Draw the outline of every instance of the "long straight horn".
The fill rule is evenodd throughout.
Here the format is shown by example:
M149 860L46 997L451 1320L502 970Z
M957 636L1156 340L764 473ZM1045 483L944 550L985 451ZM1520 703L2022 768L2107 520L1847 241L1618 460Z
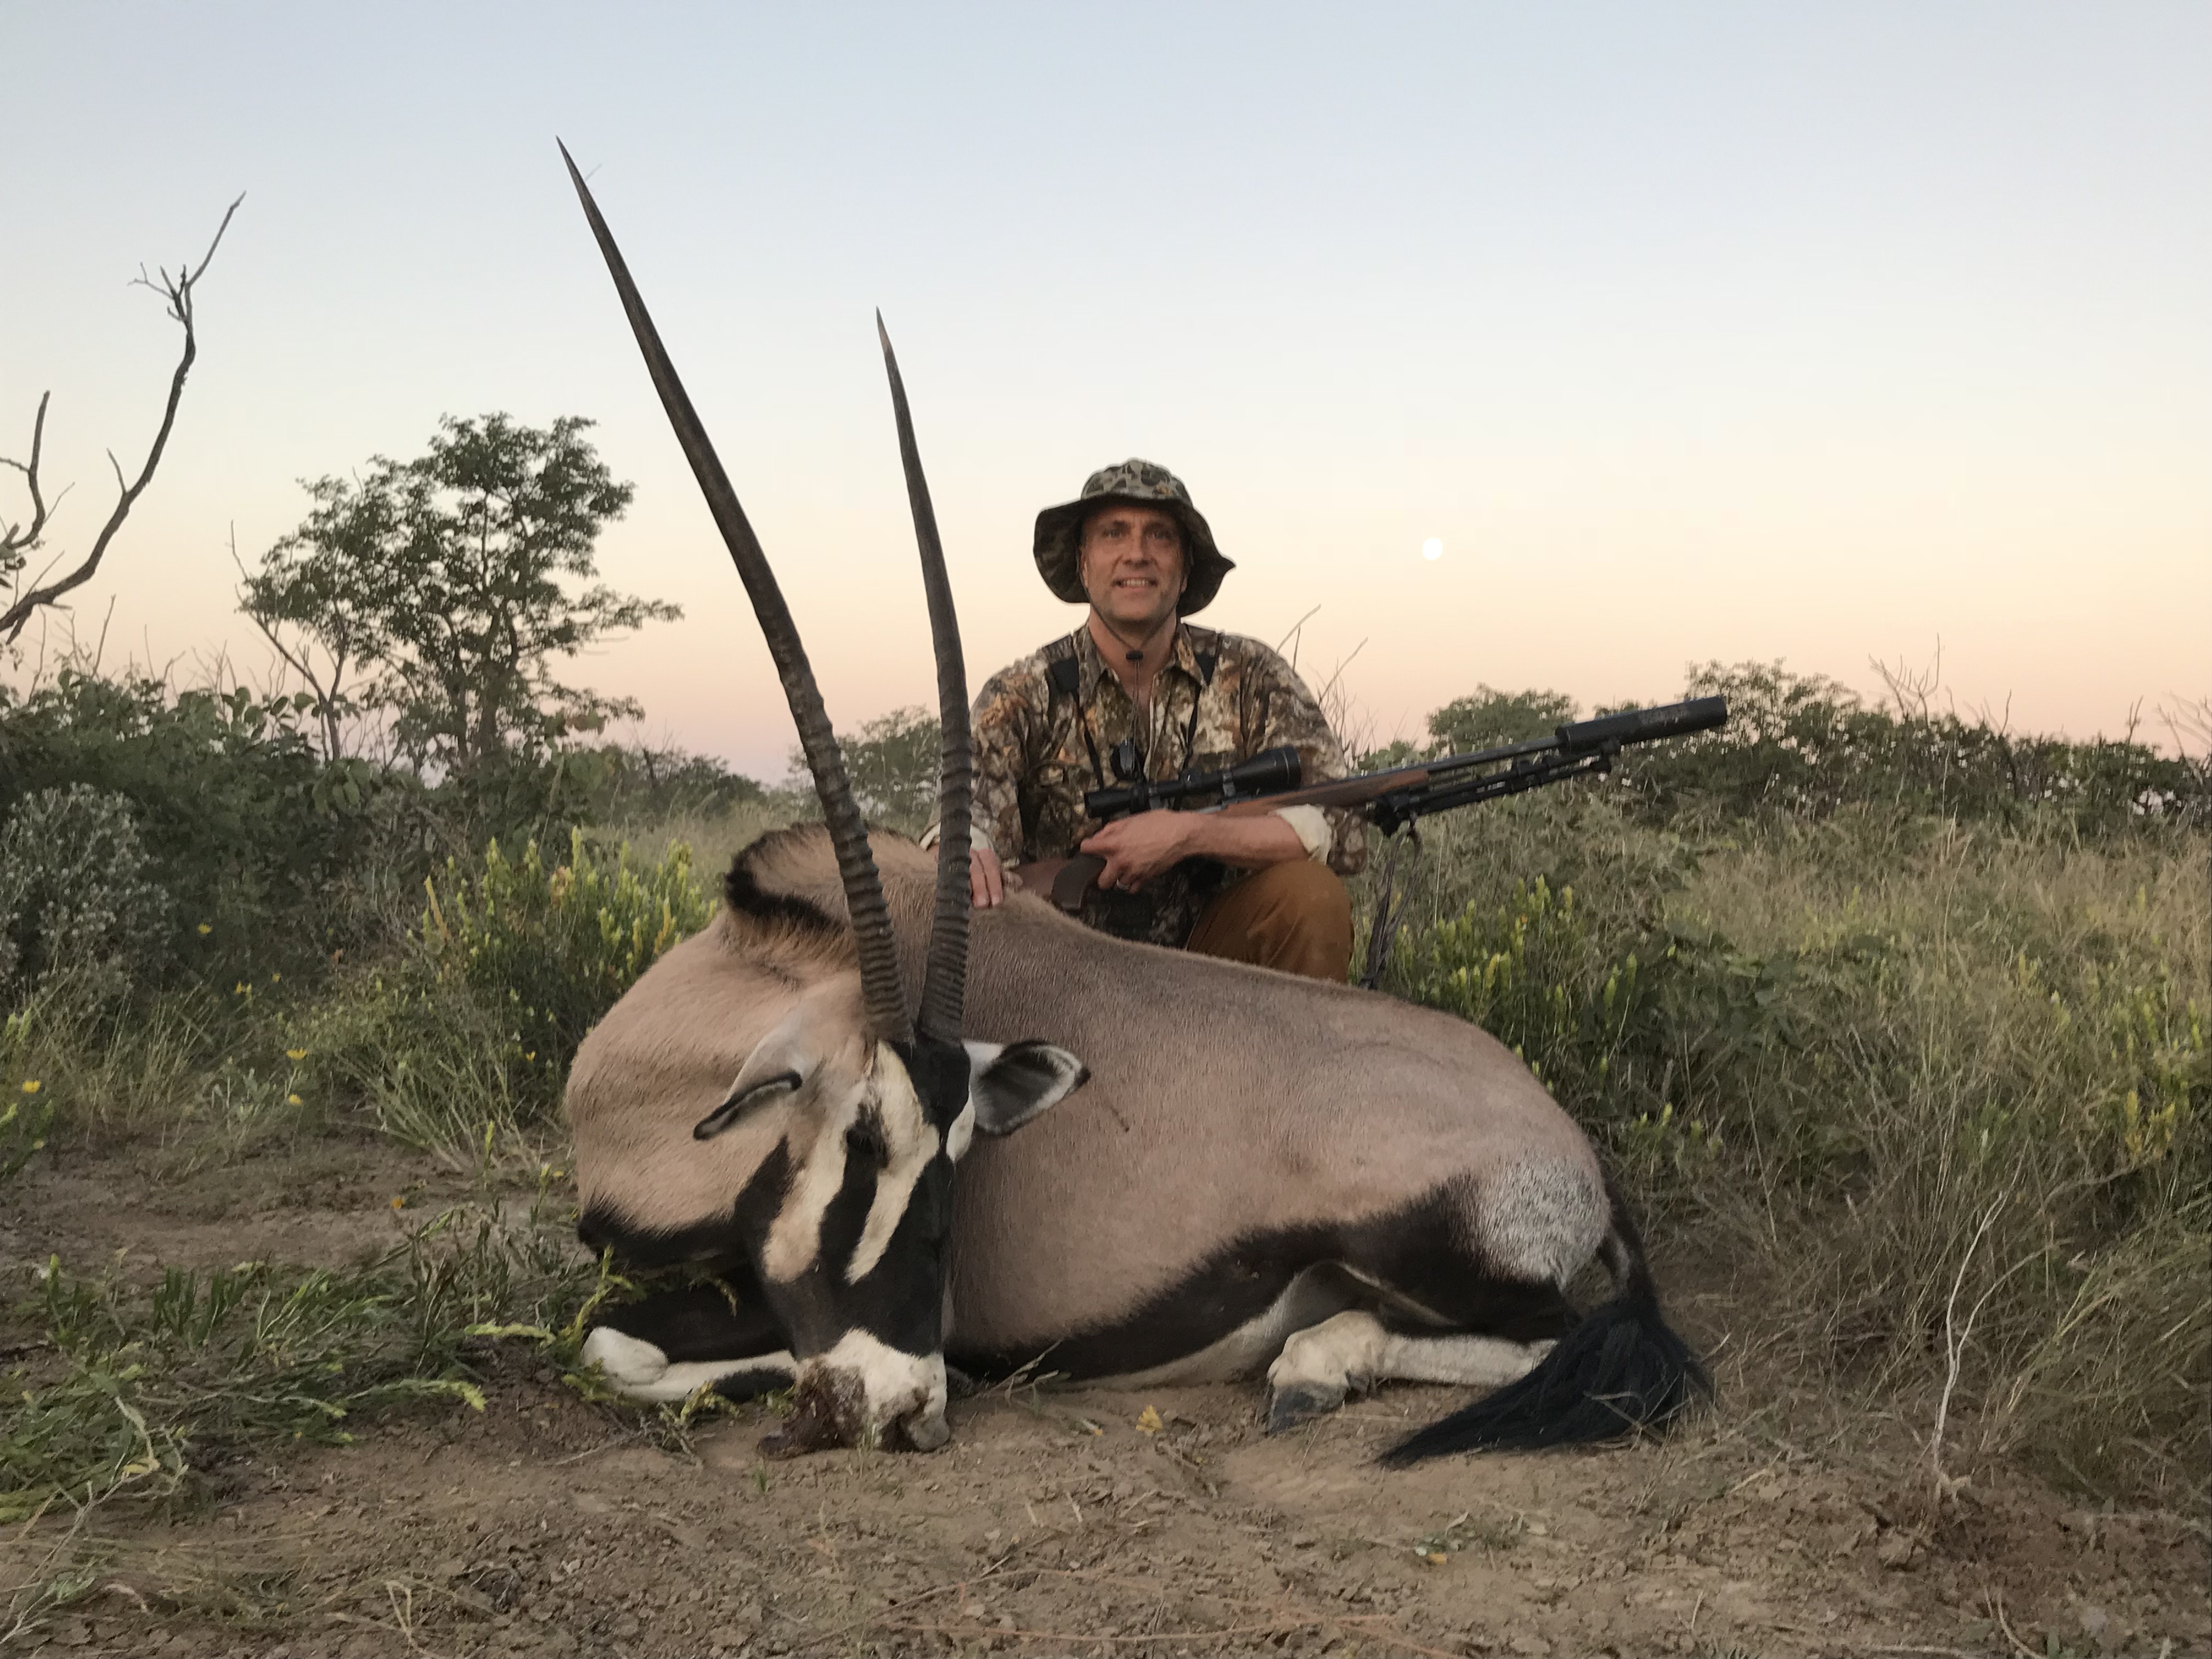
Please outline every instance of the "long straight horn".
M941 732L941 764L938 855L933 922L917 1026L923 1036L950 1042L961 1040L970 902L969 867L972 753L965 674L957 617L934 514L918 452L908 400L890 342L878 311L877 320L890 387L904 472L918 540L936 661Z
M905 1042L912 1036L897 970L896 947L881 885L830 724L796 628L764 554L665 350L613 239L582 177L562 144L562 155L614 281L656 389L750 597L786 693L831 837L855 936L866 1015L878 1037Z

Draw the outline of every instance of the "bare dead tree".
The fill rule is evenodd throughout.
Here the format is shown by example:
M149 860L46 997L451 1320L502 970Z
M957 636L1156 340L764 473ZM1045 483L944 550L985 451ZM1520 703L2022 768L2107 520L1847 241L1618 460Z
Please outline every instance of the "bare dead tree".
M2212 696L2188 700L2176 699L2172 705L2160 704L2159 712L2166 726L2177 757L2196 782L2194 798L2182 805L2183 822L2212 823ZM2212 853L2208 853L2208 862L2212 862Z
M2175 699L2172 705L2161 704L2158 711L2179 755L2185 758L2212 768L2212 696L2194 699Z
M1925 722L1934 720L1933 702L1936 695L1942 688L1942 641L1937 638L1933 661L1927 668L1915 671L1901 655L1894 668L1881 659L1869 658L1869 665L1884 683L1889 698L1900 720Z
M230 204L207 251L196 267L187 262L173 275L164 266L150 277L142 270L133 286L145 286L166 298L168 315L180 325L185 336L180 358L173 374L161 421L136 481L127 481L112 450L108 453L119 492L116 503L89 550L73 568L49 581L52 565L27 588L18 587L0 617L0 643L13 643L39 610L55 605L95 574L112 542L155 474L172 430L197 349L193 294L244 196ZM0 582L12 583L40 545L52 514L39 477L45 424L51 392L40 398L27 462L0 456L0 463L24 474L32 510L27 524L9 523L0 532Z

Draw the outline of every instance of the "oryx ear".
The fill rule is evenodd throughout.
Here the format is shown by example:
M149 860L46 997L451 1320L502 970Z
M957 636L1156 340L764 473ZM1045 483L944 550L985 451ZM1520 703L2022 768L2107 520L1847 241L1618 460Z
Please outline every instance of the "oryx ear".
M1011 1133L1077 1090L1089 1077L1086 1066L1071 1052L1042 1042L1024 1041L1003 1046L970 1040L964 1044L970 1059L970 1099L975 1110L975 1126L980 1132L996 1136Z
M743 1077L717 1109L693 1127L694 1139L704 1140L716 1136L731 1127L751 1108L799 1087L804 1080L798 1072L787 1071L756 1081L747 1082Z
M722 1103L693 1127L695 1139L708 1140L731 1127L750 1109L781 1098L803 1086L817 1065L814 1042L810 1040L814 1015L805 1003L758 1042L745 1060Z

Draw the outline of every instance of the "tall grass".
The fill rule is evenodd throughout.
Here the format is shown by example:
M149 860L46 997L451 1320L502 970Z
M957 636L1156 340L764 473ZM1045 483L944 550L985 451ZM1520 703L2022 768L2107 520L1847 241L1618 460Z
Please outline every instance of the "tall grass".
M0 1084L79 1133L126 1134L167 1122L197 1091L224 1014L219 999L196 988L158 995L129 1018L120 1018L100 987L88 987L66 975L51 975L0 1023Z
M56 975L0 1023L0 1180L14 1176L51 1146L58 1154L134 1152L144 1177L157 1185L297 1144L325 1133L342 1116L343 1106L316 1072L297 1033L315 999L295 1001L283 980L257 987L240 980L224 994L206 985L182 985L145 993L118 1004L97 981Z
M1461 816L1432 831L1413 904L1431 919L1408 932L1394 971L1395 989L1482 1022L1520 1048L1644 1191L1708 1249L1753 1255L1788 1293L1766 1316L1805 1363L1927 1428L1932 1465L2021 1452L2078 1486L2173 1499L2200 1490L2212 1452L2203 1403L2212 1376L2212 1042L2205 837L2169 828L2086 846L2069 834L1963 827L1929 817L1846 813L1821 823L1742 824L1700 845L1632 823L1601 797L1554 795Z
M663 861L678 845L688 848L694 878L710 898L719 892L719 881L738 852L767 832L819 817L819 807L810 793L780 788L768 791L759 799L741 800L729 805L691 808L658 817L619 819L593 836L594 845L603 849L627 846L634 858L648 865Z
M2073 1485L2172 1498L2199 1488L2212 1462L2203 1404L2212 1376L2212 1056L2203 837L2159 836L2085 848L2067 837L1977 833L1925 823L1871 850L1832 836L1793 835L1741 850L1686 894L1685 910L1760 955L1821 963L1855 945L1859 960L1820 1018L1807 1021L1795 1066L1766 1068L1746 1103L1759 1203L1749 1216L1776 1238L1778 1267L1802 1288L1796 1318L1812 1351L1880 1395L1950 1389L1967 1407L1962 1451L2024 1451Z
M420 889L416 921L385 952L303 983L276 970L254 980L220 975L123 995L94 976L59 971L45 976L0 1022L0 1087L15 1109L0 1126L0 1172L12 1172L54 1135L82 1141L149 1136L189 1147L196 1161L243 1154L273 1134L305 1133L332 1113L363 1108L386 1133L465 1170L492 1162L533 1170L549 1152L567 1066L583 1035L653 960L709 919L712 902L682 841L666 841L644 860L574 835L560 859L529 842L511 857L495 842L473 862L451 861Z

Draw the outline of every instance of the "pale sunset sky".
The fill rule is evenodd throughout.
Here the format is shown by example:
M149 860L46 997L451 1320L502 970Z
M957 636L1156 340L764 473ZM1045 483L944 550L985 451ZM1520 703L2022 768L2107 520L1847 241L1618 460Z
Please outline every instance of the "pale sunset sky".
M745 600L659 410L554 149L562 137L586 171L784 583L840 727L932 695L921 595L871 312L883 307L905 369L958 596L972 682L1074 623L1030 565L1030 522L1101 464L1141 454L1179 472L1239 568L1204 621L1275 641L1308 611L1300 662L1317 681L1340 662L1369 740L1419 733L1425 711L1476 685L1558 688L1590 704L1674 696L1691 661L1777 659L1874 690L1870 658L1941 668L1957 704L2082 737L2212 688L2212 5L2187 3L981 6L135 5L0 0L0 454L23 457L39 394L51 387L46 478L73 485L49 545L86 546L112 499L105 449L134 467L154 427L178 337L136 270L198 255L233 196L246 198L199 296L201 355L162 470L76 613L120 658L265 671L266 652L234 610L229 537L249 562L306 514L299 480L421 452L441 414L584 415L636 503L600 544L605 579L688 613L596 654L574 677L645 702L643 732L780 777L790 723ZM0 476L0 518L24 514L13 477Z

